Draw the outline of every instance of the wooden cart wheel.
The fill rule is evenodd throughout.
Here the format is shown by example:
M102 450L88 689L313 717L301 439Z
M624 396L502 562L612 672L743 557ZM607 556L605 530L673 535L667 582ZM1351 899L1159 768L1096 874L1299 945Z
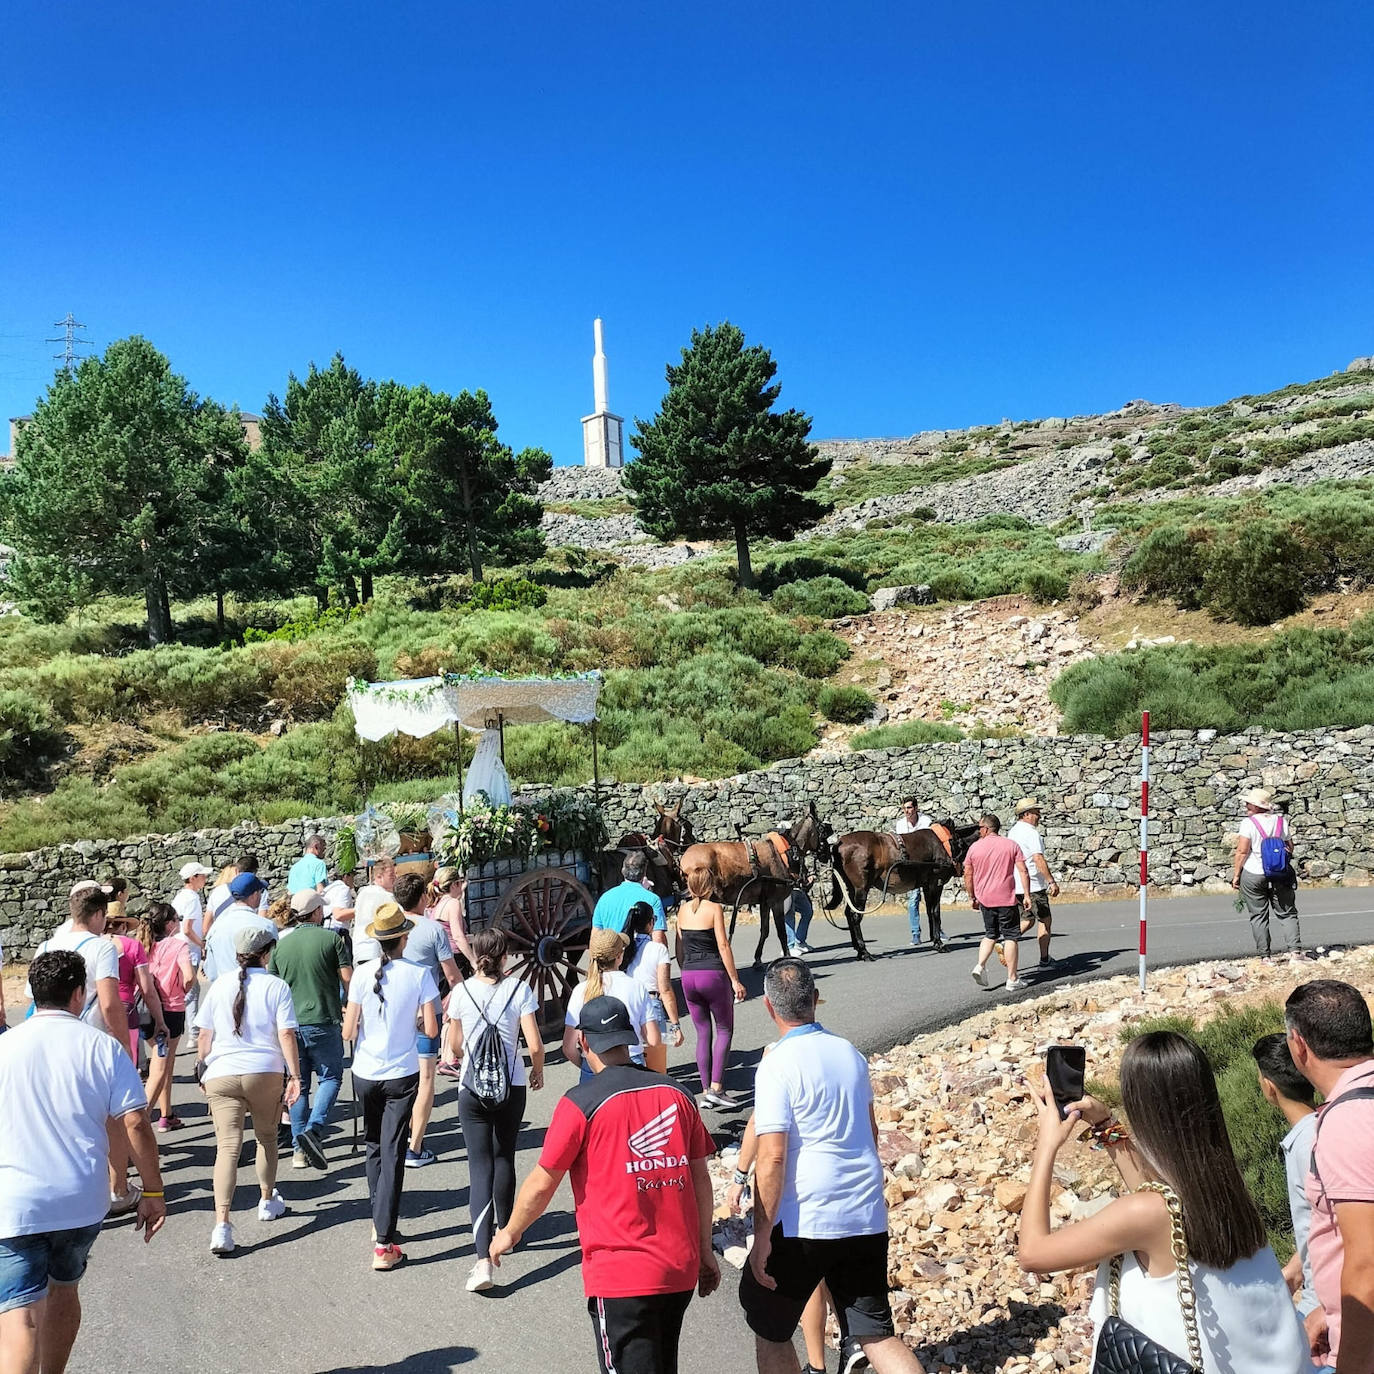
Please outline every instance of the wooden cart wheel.
M492 925L506 931L511 951L511 971L521 977L532 989L539 1004L539 1026L545 1037L561 1036L567 1006L577 982L578 965L589 941L594 904L590 891L571 873L557 868L533 869L512 880L493 916Z

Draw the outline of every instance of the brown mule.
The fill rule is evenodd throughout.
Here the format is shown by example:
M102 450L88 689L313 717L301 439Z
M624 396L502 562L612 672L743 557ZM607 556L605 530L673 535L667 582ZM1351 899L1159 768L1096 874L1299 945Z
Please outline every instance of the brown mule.
M681 816L682 800L675 807L666 809L656 804L658 816L652 833L626 832L619 837L612 849L602 851L598 859L602 890L620 883L623 861L632 852L642 853L647 861L646 875L655 894L666 904L684 889L684 881L679 862L680 854L695 841L691 823Z
M754 966L761 965L770 914L783 954L788 950L783 905L793 889L810 885L804 873L804 859L808 854L819 855L828 852L831 828L819 820L814 802L810 804L789 840L775 832L760 839L692 844L682 855L681 868L685 881L696 871L704 870L710 874L712 898L733 908L730 929L732 933L740 904L757 906L760 914L760 934L754 957Z
M870 893L876 888L883 896L904 894L918 888L923 894L932 942L937 951L942 951L941 898L944 885L962 871L963 858L977 833L977 825L959 826L947 819L937 829L918 831L901 836L877 831L856 831L838 837L832 845L829 889L823 893L823 907L830 912L842 906L857 959L871 959L862 932L862 921Z

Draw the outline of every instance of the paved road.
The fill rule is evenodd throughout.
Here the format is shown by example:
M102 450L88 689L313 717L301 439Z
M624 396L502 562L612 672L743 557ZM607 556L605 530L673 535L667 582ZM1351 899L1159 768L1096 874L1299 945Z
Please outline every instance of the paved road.
M468 1296L461 1287L471 1262L465 1170L451 1087L443 1082L430 1138L441 1162L408 1175L401 1217L408 1264L386 1276L371 1272L367 1208L359 1158L347 1155L347 1125L331 1138L332 1172L285 1170L280 1187L292 1210L277 1223L257 1223L252 1167L242 1169L235 1215L239 1252L221 1260L208 1254L213 1136L201 1100L186 1083L191 1060L183 1055L178 1093L189 1126L164 1140L170 1215L165 1232L146 1248L125 1219L111 1223L98 1243L82 1290L86 1314L71 1369L103 1374L215 1371L219 1374L352 1374L366 1370L440 1374L472 1364L499 1374L594 1369L568 1189L505 1266L503 1286L490 1295ZM890 953L873 965L855 964L840 933L819 921L812 927L813 965L823 981L823 1021L872 1052L992 1004L1007 994L976 987L968 976L977 925L967 907L946 912L953 951L943 956L907 949L904 915L870 919L876 949ZM1062 905L1055 981L1134 971L1137 915L1133 902ZM1249 954L1249 929L1226 897L1159 900L1151 906L1152 964ZM721 1292L688 1312L682 1374L752 1370L751 1346L735 1299L735 1276L728 1272ZM1374 927L1374 889L1306 893L1303 925L1307 944L1364 942ZM761 1001L752 995L737 1017L735 1089L746 1092L761 1046L773 1037ZM532 1164L556 1094L572 1083L571 1068L557 1064L543 1093L531 1095L531 1124L521 1136L521 1174ZM722 1140L743 1124L712 1115L707 1120ZM741 928L735 946L747 963L756 931ZM756 973L744 979L755 994L761 981ZM690 1042L674 1058L687 1060Z

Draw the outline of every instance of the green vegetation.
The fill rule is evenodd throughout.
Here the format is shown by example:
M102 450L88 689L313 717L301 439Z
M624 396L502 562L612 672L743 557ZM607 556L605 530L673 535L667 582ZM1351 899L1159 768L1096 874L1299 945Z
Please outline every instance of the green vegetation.
M1119 739L1138 729L1141 709L1148 708L1156 730L1213 728L1227 733L1251 727L1281 731L1374 724L1374 615L1357 618L1348 631L1296 629L1280 633L1262 645L1205 648L1189 645L1159 647L1085 660L1071 666L1051 686L1051 697L1064 713L1063 727L1067 732L1100 734Z
M872 498L901 494L914 489L999 470L1013 465L1019 460L1006 454L962 456L964 449L954 452L942 451L939 457L919 463L883 464L860 461L845 468L838 481L830 490L830 504L838 509L851 506Z
M547 512L581 516L587 518L603 518L633 513L634 507L630 501L617 497L545 503L544 508Z
M829 686L821 689L817 699L818 706L823 716L832 722L854 724L861 722L872 712L874 704L872 697L861 688L854 686Z
M901 747L919 744L950 742L964 739L964 732L956 727L948 724L920 720L897 724L880 726L853 736L851 747L857 750Z
M1223 1007L1219 1015L1199 1028L1192 1017L1178 1015L1149 1018L1122 1028L1122 1043L1152 1031L1172 1031L1192 1038L1202 1048L1217 1077L1218 1091L1232 1146L1249 1191L1264 1220L1271 1244L1282 1262L1293 1252L1293 1238L1280 1143L1288 1128L1283 1116L1263 1099L1251 1050L1261 1036L1284 1030L1283 1007L1277 1000L1235 1009Z
M868 597L831 574L787 583L775 592L772 598L773 607L784 614L801 615L824 619L836 618L840 616L862 614L870 609Z

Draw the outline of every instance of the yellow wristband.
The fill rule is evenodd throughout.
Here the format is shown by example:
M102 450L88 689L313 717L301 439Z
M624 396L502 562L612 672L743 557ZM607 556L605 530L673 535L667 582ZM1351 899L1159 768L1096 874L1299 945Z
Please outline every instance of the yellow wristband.
M157 1191L143 1190L142 1197L146 1198L165 1199L165 1191Z

